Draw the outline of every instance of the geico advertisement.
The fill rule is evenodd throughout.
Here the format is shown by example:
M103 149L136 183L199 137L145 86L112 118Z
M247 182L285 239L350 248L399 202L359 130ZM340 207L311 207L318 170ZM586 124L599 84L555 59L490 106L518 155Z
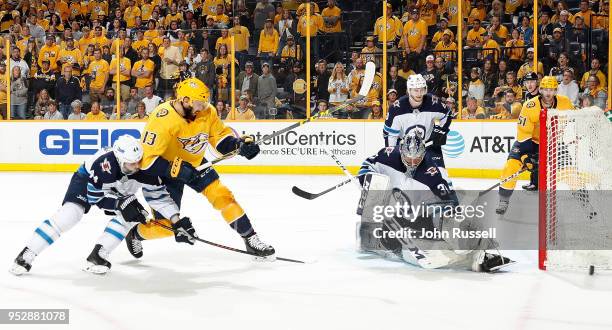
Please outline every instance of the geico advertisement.
M446 145L442 147L445 158L445 164L449 168L501 169L515 140L516 132L516 123L510 122L454 122L451 126L451 130L448 135Z
M16 123L0 122L0 139L4 142L0 152L0 163L41 163L72 164L80 163L101 148L111 146L119 136L127 134L139 137L144 126L143 122L111 122L107 123L91 122L25 122ZM374 153L383 146L381 123L371 123L357 122L349 123L327 122L311 122L262 143L260 156L250 161L237 157L224 161L223 164L276 165L330 165L334 162L326 153L332 153L338 156L348 165L359 165L368 156ZM291 122L228 122L227 124L239 135L249 134L261 139L292 124ZM208 145L206 157L212 159L220 155Z
M143 122L111 122L107 123L91 122L25 122L16 123L0 122L0 138L3 143L0 152L0 163L36 163L76 164L81 162L101 148L109 146L121 135L128 134L139 137L144 126ZM383 145L381 122L318 122L314 121L261 143L261 155L250 161L237 157L226 160L222 164L233 165L308 165L319 166L334 165L333 161L325 152L336 154L348 166L359 166L365 158L376 153ZM497 169L502 167L515 139L516 124L509 122L454 122L443 150L448 168ZM230 122L226 123L239 135L250 134L260 139L293 123L287 122ZM214 159L219 154L208 146L206 155L207 159Z

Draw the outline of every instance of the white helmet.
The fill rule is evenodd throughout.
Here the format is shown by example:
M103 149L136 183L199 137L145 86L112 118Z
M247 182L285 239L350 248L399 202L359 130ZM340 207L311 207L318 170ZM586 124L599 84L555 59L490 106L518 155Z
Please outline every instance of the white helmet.
M427 91L427 83L423 76L420 74L413 74L415 75L410 75L407 80L407 89L409 90L415 88L425 88L426 93Z
M122 135L117 139L113 145L113 152L119 163L122 173L127 174L125 175L133 174L138 171L139 168L134 169L126 168L125 163L138 163L142 158L143 154L143 150L141 144L139 140L130 135Z

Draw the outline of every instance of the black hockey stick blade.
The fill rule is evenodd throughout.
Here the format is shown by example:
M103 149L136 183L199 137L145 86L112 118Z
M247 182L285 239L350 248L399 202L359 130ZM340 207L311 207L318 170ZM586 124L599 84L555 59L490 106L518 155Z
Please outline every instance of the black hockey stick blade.
M298 196L306 199L311 200L321 196L338 188L350 182L354 179L350 179L346 180L338 184L319 193L310 193L303 190L296 186L292 186L292 192Z
M197 241L217 247L228 250L248 255L257 256L256 254L243 250L227 246L197 237L192 237ZM280 257L276 257L276 260L286 261L287 262L300 263L305 264L305 262L303 261L287 258ZM175 232L173 228L165 225L157 221L153 220L151 222L170 231Z

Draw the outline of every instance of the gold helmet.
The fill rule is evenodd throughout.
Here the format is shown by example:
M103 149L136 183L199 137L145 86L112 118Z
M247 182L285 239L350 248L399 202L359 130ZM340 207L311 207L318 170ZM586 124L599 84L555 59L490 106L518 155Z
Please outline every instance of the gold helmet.
M209 102L210 98L210 91L208 87L200 80L196 78L189 78L177 84L176 91L177 99L181 100L187 96L191 101L198 101Z
M558 81L557 81L556 77L552 76L544 76L540 83L540 88L543 89L557 89L558 85Z

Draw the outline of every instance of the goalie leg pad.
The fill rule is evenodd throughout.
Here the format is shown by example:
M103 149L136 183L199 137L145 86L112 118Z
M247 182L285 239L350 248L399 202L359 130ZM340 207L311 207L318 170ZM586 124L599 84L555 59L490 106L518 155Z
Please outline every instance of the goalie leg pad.
M365 212L366 220L364 221L371 221L372 212L374 207L378 205L387 205L388 196L387 191L390 185L390 178L386 175L372 172L364 175L362 187L363 185L362 193L358 204L357 211L357 215L364 215L364 210L368 210Z

